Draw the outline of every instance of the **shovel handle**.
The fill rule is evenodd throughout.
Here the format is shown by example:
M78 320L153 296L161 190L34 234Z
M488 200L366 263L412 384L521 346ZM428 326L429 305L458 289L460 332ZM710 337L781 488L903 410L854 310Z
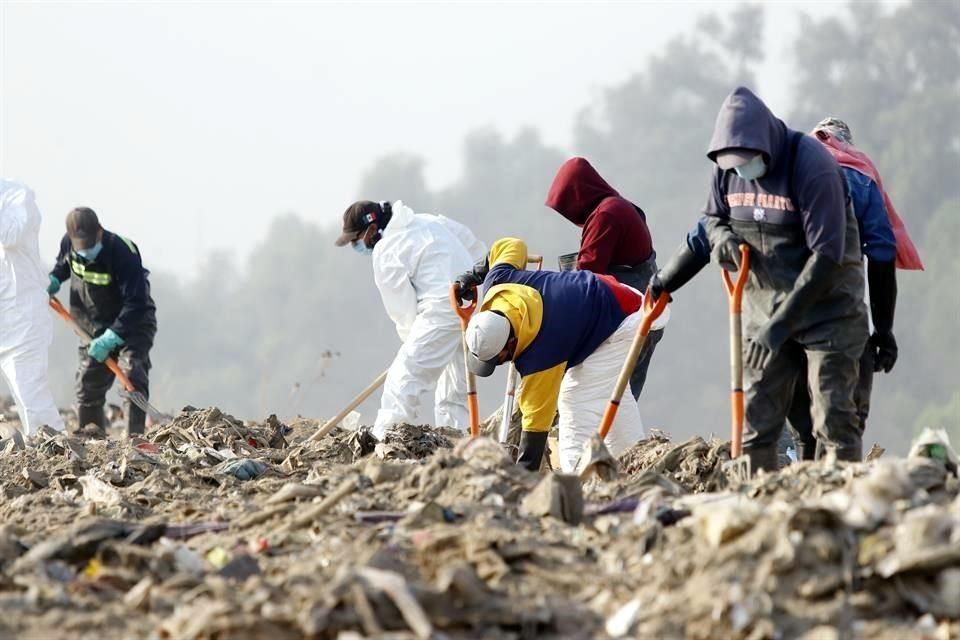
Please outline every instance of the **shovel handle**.
M477 306L477 288L473 287L473 298L468 306L462 306L457 296L459 289L457 282L452 282L449 292L449 296L452 307L460 319L462 329L465 329Z
M742 444L745 408L743 395L742 308L742 296L749 272L750 262L750 254L748 245L740 244L741 257L740 266L736 282L732 282L728 271L720 270L729 299L730 315L730 355L731 389L731 458L738 458L742 453Z
M57 298L51 297L49 301L49 305L71 328L81 339L84 344L89 344L92 340L91 335L84 330L73 318L68 311ZM115 359L108 357L104 362L105 366L114 374L121 385L127 393L134 393L135 389L131 381L119 366Z
M544 259L544 255L528 255L527 262L529 264L537 264L537 271L542 270L542 267Z
M729 297L730 311L733 313L740 313L742 306L742 296L749 272L750 262L750 253L748 244L739 244L741 259L737 278L735 283L731 280L728 270L721 269L722 278Z
M618 410L622 397L654 321L662 314L669 300L669 296L661 294L655 302L649 288L644 296L643 307L644 316L633 339L630 349L619 374L612 394L602 417L598 432L600 438L605 438L609 432Z
M470 433L473 438L480 434L479 419L479 409L476 386L476 379L469 367L469 352L467 347L465 334L470 319L477 306L477 299L478 293L477 288L473 287L473 299L467 307L461 306L458 296L458 284L454 281L451 285L449 294L451 305L459 317L461 324L461 338L467 386L467 398L470 423Z

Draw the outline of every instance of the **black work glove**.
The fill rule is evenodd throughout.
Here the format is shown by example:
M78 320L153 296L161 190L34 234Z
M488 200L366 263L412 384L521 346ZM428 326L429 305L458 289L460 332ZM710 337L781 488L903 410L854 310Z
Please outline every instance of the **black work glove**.
M889 332L883 333L875 332L869 339L869 348L874 349L874 372L880 372L889 373L896 363L898 356L898 347L893 333Z
M797 325L831 285L836 266L832 260L814 251L808 259L801 272L796 279L792 290L774 312L766 324L753 336L748 339L745 354L745 364L756 369L761 369L767 366L774 355L792 335Z
M477 278L472 271L459 276L455 282L456 286L456 297L459 302L472 301L476 298L477 287L483 282L483 278Z
M712 246L712 259L722 268L728 271L738 271L741 256L740 251L740 247L741 241L731 234L731 236L720 241L716 244Z
M650 291L654 301L658 300L661 294L665 293L669 294L681 288L709 263L709 257L699 255L692 250L685 240L680 248L670 259L652 278L649 285Z
M898 357L898 348L893 332L893 327L897 295L895 261L883 262L868 260L867 269L867 277L870 295L871 314L875 331L869 339L869 348L874 349L874 372L889 372L893 367Z
M471 270L459 276L456 280L456 295L459 302L475 300L475 294L477 289L483 282L489 271L489 257L485 257L477 262Z
M766 367L785 342L786 336L778 323L772 321L767 323L756 335L748 339L746 351L744 358L744 364L754 369L762 370Z
M660 276L660 271L651 278L649 285L649 291L653 301L655 302L659 299L661 295L666 293L668 297L668 302L674 301L667 291L665 286Z
M735 271L739 270L740 254L740 246L744 241L732 231L728 224L713 216L704 216L704 224L711 247L711 258L722 268L728 271Z

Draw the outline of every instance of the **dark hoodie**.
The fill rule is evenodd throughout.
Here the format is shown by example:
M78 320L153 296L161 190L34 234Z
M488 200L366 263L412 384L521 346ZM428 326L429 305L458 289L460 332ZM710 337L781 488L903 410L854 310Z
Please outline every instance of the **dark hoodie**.
M774 226L802 227L808 249L819 253L838 263L844 262L846 217L844 183L839 166L827 150L813 138L805 135L800 138L792 171L793 183L790 190L788 136L797 135L771 112L762 100L745 87L738 87L725 100L718 114L707 155L714 162L719 152L731 148L751 149L763 153L768 167L766 174L756 181L743 180L733 171L715 170L712 190L704 210L704 214L736 221L750 221Z
M575 157L566 161L557 172L544 203L583 229L577 265L578 269L601 274L609 273L614 267L633 267L641 264L650 258L653 252L651 236L641 209L621 196L602 178L585 158Z

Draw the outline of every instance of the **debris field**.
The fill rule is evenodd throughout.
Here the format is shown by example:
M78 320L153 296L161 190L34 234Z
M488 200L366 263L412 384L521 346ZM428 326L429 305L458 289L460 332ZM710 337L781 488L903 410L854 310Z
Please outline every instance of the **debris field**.
M874 639L960 638L960 487L955 466L921 455L848 464L828 460L790 465L781 471L738 482L725 473L729 444L697 438L679 443L656 431L620 458L619 474L612 482L524 470L513 463L502 446L485 436L470 441L454 431L415 426L398 426L380 443L365 430L337 429L317 442L309 442L316 420L245 422L215 409L187 408L169 423L133 440L43 431L28 442L10 437L0 441L0 638L235 640L243 639L616 638Z

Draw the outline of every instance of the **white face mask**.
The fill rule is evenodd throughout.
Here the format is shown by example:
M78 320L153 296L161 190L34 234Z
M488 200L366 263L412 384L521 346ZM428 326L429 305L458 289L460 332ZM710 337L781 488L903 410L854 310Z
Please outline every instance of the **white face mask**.
M755 180L761 177L766 173L767 168L762 154L758 153L753 159L735 169L738 176L746 180Z

